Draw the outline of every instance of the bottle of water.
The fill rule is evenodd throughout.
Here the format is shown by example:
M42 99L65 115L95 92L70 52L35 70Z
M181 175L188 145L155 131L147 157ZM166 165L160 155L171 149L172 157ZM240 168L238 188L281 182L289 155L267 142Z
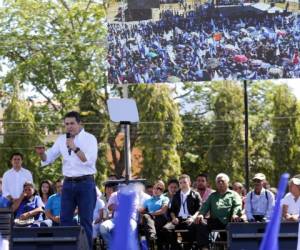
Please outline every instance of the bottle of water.
M148 246L147 241L145 236L141 236L141 241L140 239L141 246L141 250L148 250L149 249Z

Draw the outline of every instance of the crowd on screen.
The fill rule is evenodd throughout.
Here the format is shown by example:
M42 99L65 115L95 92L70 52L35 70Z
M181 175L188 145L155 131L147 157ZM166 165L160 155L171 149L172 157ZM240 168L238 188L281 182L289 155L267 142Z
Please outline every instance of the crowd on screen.
M217 5L236 5L246 3L252 2L250 3L258 2L258 0L216 0L215 3ZM182 6L183 6L188 3L187 2L186 0L160 0L160 3L163 4L168 4L179 3L181 7ZM197 3L197 1L198 0L195 0L194 3ZM198 2L202 2L200 0Z
M210 18L213 11L211 5L205 4L184 13L168 10L161 13L160 21L142 21L138 23L128 23L124 25L119 23L112 23L108 25L108 37L109 47L108 52L109 74L108 72L109 82L116 84L129 83L145 83L212 80L227 79L246 79L253 80L287 78L300 78L299 51L300 35L299 18L296 14L278 13L238 18L239 17L225 17L221 15Z
M252 177L252 189L247 193L242 183L236 181L231 182L227 174L221 173L215 177L215 183L210 184L207 174L200 174L193 180L185 174L169 180L166 184L159 179L152 184L144 185L140 184L140 188L134 201L134 212L131 218L130 224L132 232L137 229L145 234L150 249L180 249L174 230L179 229L184 229L188 232L182 236L187 244L185 245L186 249L190 249L193 242L197 242L199 249L209 249L210 240L209 236L211 231L217 229L225 229L228 222L264 222L269 220L274 207L276 196L276 189L270 187L264 173L257 173ZM53 181L45 180L40 183L38 191L35 189L31 172L23 167L23 155L19 153L14 153L11 158L11 168L4 173L0 187L0 207L6 207L11 206L15 216L15 226L40 227L51 227L60 225L61 195L63 179ZM99 237L104 241L106 246L110 245L114 228L114 218L118 210L119 189L116 183L107 181L103 188L103 194L97 188L97 200L94 211L93 232L94 241ZM282 200L282 220L297 222L299 218L300 196L300 175L296 175L289 181L289 191ZM74 214L74 226L80 221L77 210ZM116 180L116 176L112 175L108 180Z

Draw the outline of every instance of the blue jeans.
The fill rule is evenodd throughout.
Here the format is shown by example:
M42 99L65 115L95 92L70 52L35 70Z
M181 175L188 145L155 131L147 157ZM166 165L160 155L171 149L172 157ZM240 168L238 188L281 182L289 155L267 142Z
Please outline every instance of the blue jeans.
M61 203L61 213L60 218L62 226L73 226L74 224L73 218L76 207L78 207L78 209L80 220L80 224L85 230L87 237L90 249L92 249L92 237L93 229L92 225L93 219L93 211L95 206L96 200L96 192L94 179L92 177L84 180L78 181L74 181L64 180L63 185Z

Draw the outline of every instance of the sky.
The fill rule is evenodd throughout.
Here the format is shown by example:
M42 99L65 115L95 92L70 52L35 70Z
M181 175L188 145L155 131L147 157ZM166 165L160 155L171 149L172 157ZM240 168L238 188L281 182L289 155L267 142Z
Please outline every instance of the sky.
M283 79L285 80L280 80L277 82L286 83L287 83L290 88L291 88L293 92L296 96L299 101L300 99L300 79Z

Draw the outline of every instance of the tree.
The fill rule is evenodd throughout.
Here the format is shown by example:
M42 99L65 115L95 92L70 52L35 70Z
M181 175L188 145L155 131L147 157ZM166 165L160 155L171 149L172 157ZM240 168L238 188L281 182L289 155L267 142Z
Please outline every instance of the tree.
M272 98L275 86L273 82L269 81L256 81L251 83L250 81L248 91L249 95L249 157L250 177L256 173L261 172L267 176L268 180L272 180L273 171L274 171L273 163L271 157L270 152L272 141L272 130L271 123L269 118L272 111L272 105L273 101Z
M297 173L299 163L294 161L296 157L299 153L299 147L297 143L299 142L298 135L297 126L297 121L299 114L297 99L291 92L287 85L280 85L275 88L273 97L272 122L272 126L274 134L271 150L271 156L273 160L274 166L274 174L273 178L277 183L282 172L287 172L293 175Z
M20 99L19 94L19 84L15 82L13 91L11 99L4 113L4 141L3 145L0 150L0 160L3 165L1 169L1 176L5 170L11 167L9 160L12 153L19 152L23 154L24 158L24 166L33 172L35 176L38 180L40 176L36 164L37 159L35 156L34 150L34 146L39 145L42 139L42 134L35 121L34 115L31 110L30 106L28 102Z
M105 57L106 53L105 43L106 29L104 24L105 11L104 6L91 0L85 1L62 0L56 1L44 0L40 1L32 0L5 0L0 11L0 31L1 35L0 60L7 65L8 70L3 78L3 83L9 87L16 78L20 83L20 87L30 87L47 101L42 105L34 105L33 109L35 118L41 128L56 134L63 115L73 109L78 110L78 102L84 112L94 111L95 107L84 107L89 100L87 94L101 91L105 86ZM105 97L98 95L102 100L97 103L105 104ZM103 135L101 131L94 136L100 139ZM36 95L29 97L34 103ZM46 168L49 173L56 168ZM101 112L94 115L100 115L98 119L103 118ZM104 104L101 108L105 108Z
M160 178L166 181L171 177L177 176L181 173L180 166L180 159L177 150L177 146L182 139L181 133L182 131L182 124L177 103L172 98L170 89L168 85L139 85L133 87L131 93L136 101L138 106L141 123L138 125L137 140L136 145L142 149L143 157L143 163L142 176L146 178L151 182Z
M181 161L182 169L182 173L188 173L192 179L195 179L198 174L203 173L209 174L210 170L207 157L208 150L212 139L212 135L211 131L212 125L210 121L204 116L199 116L192 112L182 115L183 125L183 136L184 140L180 144L179 153ZM209 177L214 177L212 176L209 175Z
M243 113L244 109L243 104L243 94L241 86L232 82L227 81L225 82L212 83L212 90L211 103L214 114L213 118L212 139L208 153L208 160L210 168L210 173L214 176L220 172L225 172L234 180L243 180L243 147L244 143L243 136Z
M83 93L79 102L79 106L80 112L84 126L85 130L95 135L97 139L99 146L97 164L97 171L96 182L100 184L106 177L108 171L107 152L107 145L106 143L108 139L108 135L107 131L108 127L108 122L107 113L105 107L106 103L103 103L103 99L101 95L93 90L92 88L87 88Z

